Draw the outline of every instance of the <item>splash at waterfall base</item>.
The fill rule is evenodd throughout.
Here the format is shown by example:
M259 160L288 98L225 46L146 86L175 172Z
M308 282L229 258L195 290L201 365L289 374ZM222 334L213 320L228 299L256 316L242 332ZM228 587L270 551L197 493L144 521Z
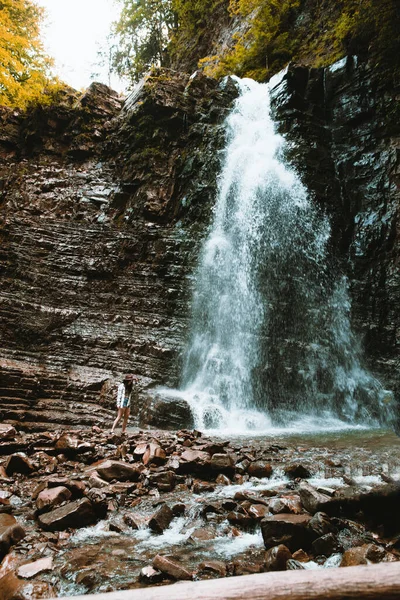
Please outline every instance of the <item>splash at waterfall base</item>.
M0 496L0 526L1 546L0 588L6 600L62 596L168 584L181 579L202 580L273 571L321 569L399 561L400 439L384 432L352 432L319 436L245 440L206 436L197 431L131 431L123 437L98 430L27 434L17 432L9 426L2 429L0 475L7 486Z

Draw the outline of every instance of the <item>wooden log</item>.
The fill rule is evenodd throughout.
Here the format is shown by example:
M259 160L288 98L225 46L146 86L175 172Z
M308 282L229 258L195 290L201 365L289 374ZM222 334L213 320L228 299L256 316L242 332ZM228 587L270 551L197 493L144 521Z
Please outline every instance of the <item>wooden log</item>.
M68 600L141 600L286 600L400 600L400 562L373 565L328 569L305 570L268 573L195 582L181 582L171 585L165 586L72 597Z

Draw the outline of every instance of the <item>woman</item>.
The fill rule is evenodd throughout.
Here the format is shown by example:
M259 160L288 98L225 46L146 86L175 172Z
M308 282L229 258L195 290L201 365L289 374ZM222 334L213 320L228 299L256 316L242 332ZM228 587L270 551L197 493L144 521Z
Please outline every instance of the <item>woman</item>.
M118 387L117 404L118 413L112 427L111 432L113 432L122 418L123 418L122 433L125 433L128 420L130 413L130 407L133 385L134 381L136 383L138 382L138 378L131 374L126 374L123 381Z

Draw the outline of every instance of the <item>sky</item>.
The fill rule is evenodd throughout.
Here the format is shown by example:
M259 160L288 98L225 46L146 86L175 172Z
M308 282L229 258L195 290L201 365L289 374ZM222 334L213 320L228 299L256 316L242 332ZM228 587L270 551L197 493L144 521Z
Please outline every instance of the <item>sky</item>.
M99 67L96 63L98 60L97 51L107 48L106 37L110 31L111 23L119 18L120 6L116 0L35 0L36 4L45 8L47 12L47 17L42 28L42 37L47 53L55 59L55 72L64 82L77 89L87 88L95 80L109 85L107 69ZM112 76L111 87L120 92L124 91L124 83ZM94 73L100 73L94 79L90 76Z

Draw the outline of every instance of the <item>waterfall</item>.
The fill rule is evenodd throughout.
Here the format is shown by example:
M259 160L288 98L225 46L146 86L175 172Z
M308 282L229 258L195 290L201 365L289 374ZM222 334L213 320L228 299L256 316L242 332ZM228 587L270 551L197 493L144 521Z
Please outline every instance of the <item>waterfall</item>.
M226 123L227 143L218 184L218 195L210 228L202 247L195 275L191 328L182 378L181 394L190 402L199 428L269 429L274 423L287 424L306 417L326 423L340 420L351 424L371 422L374 404L379 394L380 384L362 367L360 347L350 328L350 307L346 278L335 274L328 255L327 244L330 237L329 219L316 207L295 171L284 162L285 141L276 131L270 115L270 85L237 79L240 95Z

